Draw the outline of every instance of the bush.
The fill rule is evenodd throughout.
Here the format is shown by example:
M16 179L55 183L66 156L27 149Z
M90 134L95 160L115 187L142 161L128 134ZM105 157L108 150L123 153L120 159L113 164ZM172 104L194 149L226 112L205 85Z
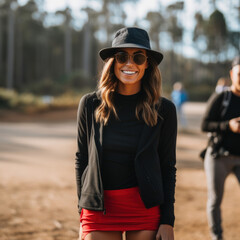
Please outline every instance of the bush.
M70 89L80 89L90 87L95 87L96 84L84 71L80 70L72 73L67 79L67 84Z
M18 95L14 90L10 90L2 88L0 88L0 108L10 108L14 107L15 104L17 100Z
M85 88L86 89L94 89L96 86L96 82L91 78L84 73L86 72L79 70L81 71L76 71L68 75L63 75L58 79L55 81L49 78L45 78L40 81L36 82L34 82L26 86L25 85L21 92L30 92L36 95L42 96L43 95L56 96L63 95L67 92L70 91L79 91L83 92Z
M85 92L89 92L91 90L87 89L81 93L70 91L65 93L59 96L54 97L50 95L36 96L30 93L18 93L12 90L8 90L6 89L0 88L0 109L11 109L19 111L28 113L32 113L46 111L54 109L63 109L76 108L78 105L81 98Z
M27 91L37 95L54 95L52 96L58 95L64 93L65 89L65 86L61 84L59 84L55 82L51 79L50 78L46 78L40 81L35 83L28 86L27 87Z
M76 108L78 105L80 100L83 95L84 94L79 93L77 94L72 92L68 92L66 93L61 95L53 98L53 100L49 105L50 108L53 109L63 109Z

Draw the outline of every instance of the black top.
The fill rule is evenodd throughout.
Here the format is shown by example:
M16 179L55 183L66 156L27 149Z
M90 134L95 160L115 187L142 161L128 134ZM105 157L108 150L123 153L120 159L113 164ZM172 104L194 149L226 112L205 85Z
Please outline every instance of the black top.
M107 125L103 129L103 158L102 172L103 186L105 190L110 190L127 188L137 186L137 180L135 172L134 161L139 138L144 125L144 123L142 120L138 120L135 113L136 106L141 93L142 92L132 95L122 95L118 93L114 93L114 102L119 119L117 119L112 115Z
M232 93L231 99L226 112L222 118L221 119L221 114L222 104L224 96L224 92L220 94L216 94L211 97L208 103L207 110L204 117L202 125L202 130L205 131L214 132L218 132L223 134L223 139L222 146L232 154L236 155L240 155L240 149L239 145L240 141L240 134L234 133L229 129L229 120L240 116L240 97Z

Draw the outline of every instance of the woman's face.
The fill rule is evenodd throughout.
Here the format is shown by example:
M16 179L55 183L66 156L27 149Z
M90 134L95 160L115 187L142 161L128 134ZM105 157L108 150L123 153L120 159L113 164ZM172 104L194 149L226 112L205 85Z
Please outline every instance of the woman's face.
M141 85L141 80L144 75L145 71L145 70L148 66L147 59L140 65L136 64L133 59L134 54L140 53L147 57L146 52L144 49L132 48L124 48L119 51L119 52L123 53L122 52L126 53L132 57L128 57L127 61L123 63L119 63L115 56L115 58L114 71L115 75L119 81L118 86L118 90L126 89L124 90L132 89L130 90L134 93L140 91Z

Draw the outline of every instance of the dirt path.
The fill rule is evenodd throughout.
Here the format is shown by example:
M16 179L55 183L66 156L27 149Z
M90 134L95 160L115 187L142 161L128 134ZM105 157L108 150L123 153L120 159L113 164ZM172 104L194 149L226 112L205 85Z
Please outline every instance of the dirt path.
M76 135L76 125L74 120L65 119L64 121L55 123L46 121L41 121L14 123L0 123L0 234L0 240L66 240L77 239L78 233L78 219L74 167L74 154L76 147L75 139ZM183 131L178 135L177 152L178 168L176 194L176 211L175 240L209 240L205 209L206 201L206 183L202 164L198 157L199 150L205 145L206 136L200 133L198 128ZM239 205L240 193L238 184L234 176L229 176L226 183L223 205L223 213L225 236L227 240L238 240L240 235L240 209ZM189 117L189 121L192 121L195 125L199 125L199 118L196 114Z

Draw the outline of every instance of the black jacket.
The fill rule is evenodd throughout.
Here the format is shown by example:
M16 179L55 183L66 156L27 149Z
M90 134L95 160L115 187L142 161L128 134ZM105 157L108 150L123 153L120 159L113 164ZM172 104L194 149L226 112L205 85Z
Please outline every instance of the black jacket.
M209 99L208 101L206 110L204 115L203 118L201 126L202 131L207 132L212 132L223 133L229 130L229 119L226 119L225 116L227 114L222 114L222 113L225 109L223 108L228 108L228 106L225 107L223 103L224 99L224 92L220 92L222 93L213 93ZM230 104L229 102L228 105Z
M209 132L213 133L213 138L210 138L209 144L213 149L212 155L216 158L221 155L218 153L226 155L231 154L239 156L240 154L239 141L240 143L240 134L232 132L229 127L229 123L230 119L236 118L240 116L240 110L239 106L240 102L240 97L236 95L230 91L226 91L221 93L214 93L210 98L208 102L205 114L204 114L201 127L202 131Z
M162 97L161 104L158 109L159 115L157 124L152 128L145 124L139 142L135 159L135 169L141 197L147 209L159 205L161 209L161 224L165 224L174 225L174 199L176 176L176 156L175 152L176 148L176 142L177 126L175 105L168 100ZM78 149L76 153L76 173L79 213L82 208L93 210L105 211L104 206L103 187L101 178L102 152L102 140L103 124L95 122L94 112L101 102L99 94L95 92L86 95L81 98L78 111L78 138L77 136Z

